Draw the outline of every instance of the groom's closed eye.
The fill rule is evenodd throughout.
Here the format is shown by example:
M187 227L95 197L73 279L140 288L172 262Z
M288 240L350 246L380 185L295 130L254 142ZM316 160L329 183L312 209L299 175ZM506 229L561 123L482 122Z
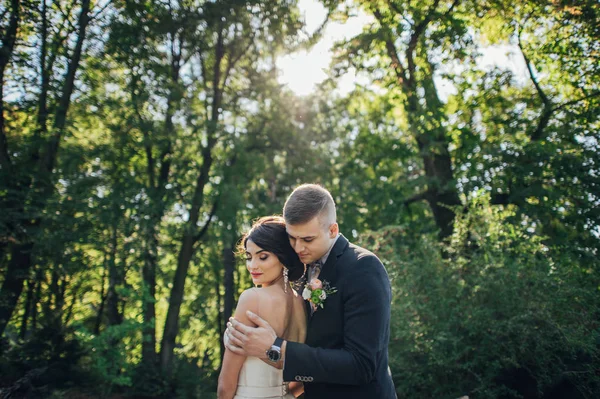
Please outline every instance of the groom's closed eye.
M312 242L314 239L314 237L303 237L305 238L300 238L302 241L307 242ZM291 243L295 243L296 242L296 238L292 236L288 236L290 240Z

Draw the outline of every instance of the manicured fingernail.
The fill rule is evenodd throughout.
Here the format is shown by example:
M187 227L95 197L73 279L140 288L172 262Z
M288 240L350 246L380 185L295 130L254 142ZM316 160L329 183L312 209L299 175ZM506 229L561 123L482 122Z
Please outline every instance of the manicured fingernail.
M248 310L247 313L247 315L251 317L252 316L254 316L254 313Z
M232 325L231 321L230 323L229 321L227 324L227 327L231 327Z

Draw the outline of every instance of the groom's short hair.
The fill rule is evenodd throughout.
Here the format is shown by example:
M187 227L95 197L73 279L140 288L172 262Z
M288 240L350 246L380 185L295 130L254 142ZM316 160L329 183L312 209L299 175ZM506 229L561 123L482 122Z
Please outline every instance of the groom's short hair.
M333 198L328 190L321 186L316 184L303 184L294 189L286 201L283 210L283 215L286 223L292 225L304 224L312 220L313 218L318 217L322 226L326 228L336 222L336 208Z

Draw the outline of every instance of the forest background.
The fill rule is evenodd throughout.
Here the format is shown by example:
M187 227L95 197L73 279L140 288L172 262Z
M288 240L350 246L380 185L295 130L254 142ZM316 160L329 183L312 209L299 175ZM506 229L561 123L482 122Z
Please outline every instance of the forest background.
M399 398L594 398L600 394L600 184L600 7L597 1L365 0L322 0L326 15L311 31L295 0L2 0L0 8L0 392L6 398L160 397L213 398L223 351L221 336L239 294L252 284L235 249L241 235L256 217L280 212L286 197L300 182L317 182L328 188L336 199L341 230L346 236L376 252L387 267L393 288L390 364ZM308 49L324 37L328 24L343 24L358 14L369 17L361 31L336 43L327 79L302 97L280 82L279 58ZM509 47L524 66L521 75L502 64L484 63L487 49ZM357 82L346 93L339 90L340 82L350 72Z

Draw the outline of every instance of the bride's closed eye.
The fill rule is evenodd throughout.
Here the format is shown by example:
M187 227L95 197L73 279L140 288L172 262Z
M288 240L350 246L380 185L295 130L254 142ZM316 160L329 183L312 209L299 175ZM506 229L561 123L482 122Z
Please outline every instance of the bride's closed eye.
M263 261L268 259L269 256L267 255L261 255L260 254L259 259ZM252 256L248 254L245 258L246 261L250 261L252 260Z

